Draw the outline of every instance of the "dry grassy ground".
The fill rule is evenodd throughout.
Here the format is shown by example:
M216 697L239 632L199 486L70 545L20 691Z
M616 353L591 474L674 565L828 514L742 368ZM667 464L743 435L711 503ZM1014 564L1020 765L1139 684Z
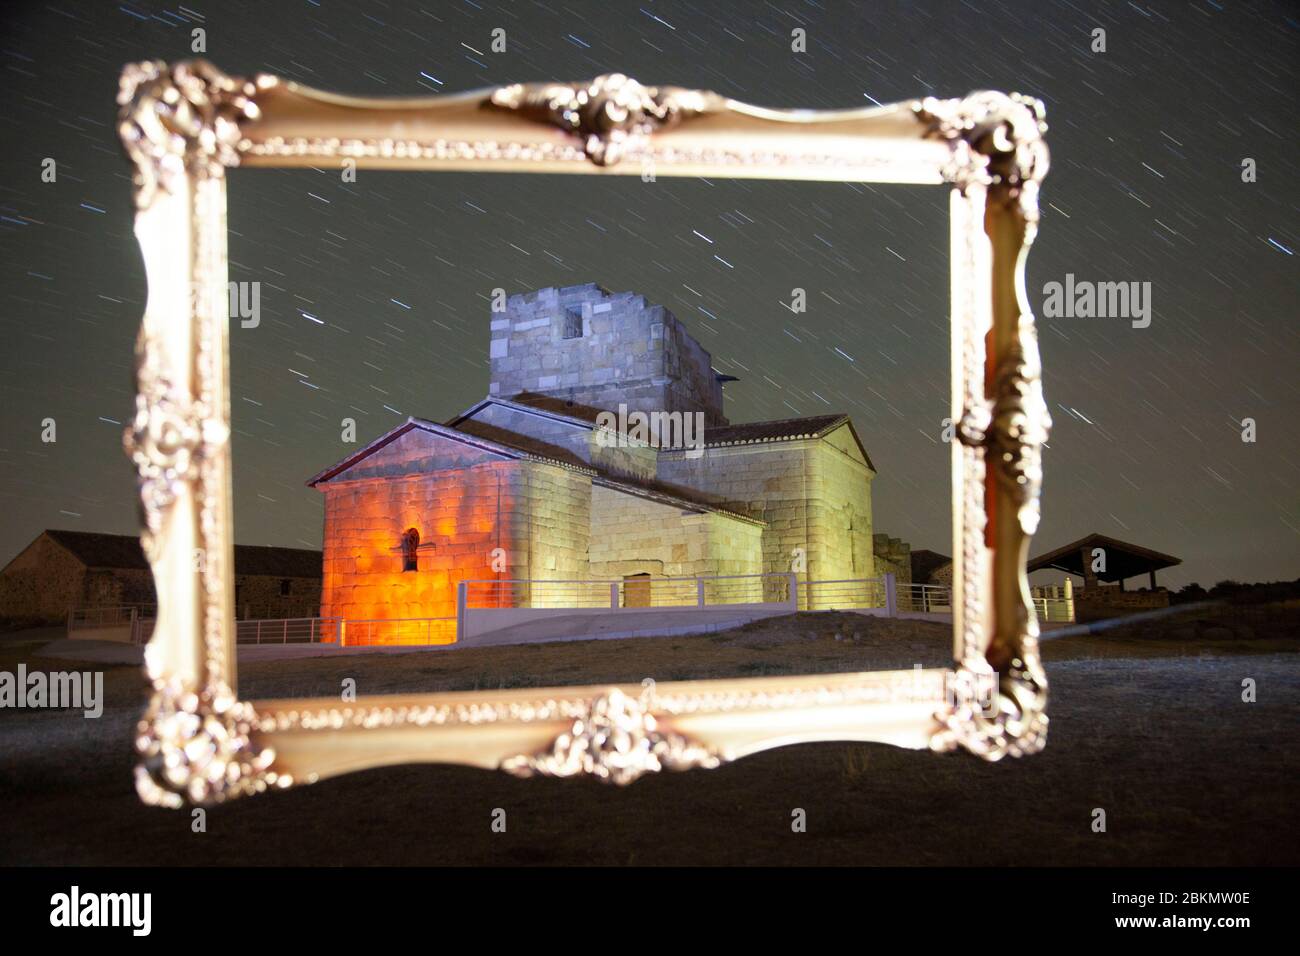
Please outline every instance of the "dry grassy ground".
M1300 716L1300 607L1206 610L1159 623L1046 642L1053 726L1045 753L991 766L961 755L938 756L864 744L807 745L762 753L715 771L648 777L623 790L586 781L518 780L496 772L416 765L372 771L210 810L207 833L191 833L189 814L144 808L131 789L131 734L142 703L142 680L134 667L105 670L106 713L97 721L67 712L0 710L0 862L26 864L996 864L1244 865L1300 863L1300 760L1293 745ZM836 614L803 614L709 636L575 643L246 664L241 669L241 692L252 698L337 694L343 677L355 678L361 693L458 689L900 667L947 663L949 634L944 626ZM0 668L76 669L71 661L39 658L39 647L58 633L22 632L0 640ZM497 807L507 810L508 832L492 834L489 816ZM1248 676L1258 683L1258 703L1241 702L1241 682ZM1107 810L1108 832L1093 834L1090 825L1094 807ZM808 832L791 833L792 808L807 811Z

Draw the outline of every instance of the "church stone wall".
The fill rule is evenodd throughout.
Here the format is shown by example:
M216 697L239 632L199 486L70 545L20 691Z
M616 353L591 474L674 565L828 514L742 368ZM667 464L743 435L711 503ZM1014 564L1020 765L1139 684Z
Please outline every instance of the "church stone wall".
M667 397L663 405L648 410L703 412L705 426L720 426L729 423L724 414L724 400L722 387L712 367L711 355L689 334L679 320L669 310L663 309L663 326L661 334L663 339L663 374L668 380L664 385ZM658 331L652 323L650 329L652 342Z
M721 386L715 379L709 354L685 332L679 321L664 307L647 303L643 296L632 293L608 293L593 284L546 289L508 297L506 312L493 314L491 321L489 395L503 398L541 396L588 408L617 411L620 402L633 411L704 411L706 425L724 424Z
M670 487L703 490L714 505L764 521L768 527L762 536L764 573L788 573L793 569L797 549L802 549L806 569L799 580L839 580L874 576L870 482L873 476L845 427L822 439L711 447L695 461L680 453L660 453L660 479ZM807 591L801 593L800 606L807 607Z
M653 577L678 577L758 574L762 572L762 528L758 525L716 513L684 511L677 507L597 485L592 487L592 523L590 541L591 576L597 580L617 580L635 574L649 574ZM676 584L670 589L659 592L666 597L670 590L677 604L689 588Z
M505 573L493 576L515 580L580 581L589 578L588 553L592 503L592 485L590 476L554 465L535 462L520 462L513 474L512 514L508 518L513 527L507 555L508 567ZM536 607L566 606L566 590L540 588L535 595L515 591L514 600Z
M762 541L764 528L760 525L716 513L710 513L705 516L710 547L710 557L702 574L714 574L724 576L758 574L766 573L763 562Z
M767 573L787 573L791 571L797 547L809 551L809 501L807 495L806 462L809 442L784 442L760 445L746 445L709 448L697 459L689 459L682 452L660 453L660 478L667 486L705 495L714 505L765 522L766 528L762 534L762 570Z
M325 494L324 573L320 614L350 620L455 617L456 591L459 581L505 579L570 580L588 577L587 540L590 523L589 476L562 467L532 461L494 460L486 455L468 467L402 474L404 463L423 460L432 446L454 453L456 442L430 436L403 443L403 436L372 457L385 457L318 486ZM416 571L403 571L402 535L411 527L419 533ZM359 480L350 480L359 469L369 473ZM514 600L532 600L532 596L520 594Z
M319 486L325 496L322 616L357 620L455 616L456 585L460 580L492 578L492 550L527 538L514 527L515 497L519 492L518 461L487 461L462 469L357 481L332 481ZM418 571L403 571L402 536L409 527L419 531Z
M870 486L874 473L867 465L848 427L842 426L811 447L809 461L809 500L810 519L808 576L813 579L827 581L873 577L880 573L874 562Z

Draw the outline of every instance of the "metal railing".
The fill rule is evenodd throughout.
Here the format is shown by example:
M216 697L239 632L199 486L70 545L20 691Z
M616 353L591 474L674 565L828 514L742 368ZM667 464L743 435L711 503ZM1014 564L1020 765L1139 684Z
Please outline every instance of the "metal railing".
M792 588L798 589L800 606L809 610L854 609L875 609L919 613L951 613L951 588L942 585L895 583L891 575L875 578L799 581L791 574L759 574L749 575L682 577L632 577L610 581L476 580L462 582L466 609L520 608L555 608L559 609L657 607L701 607L734 604L768 604L789 602ZM891 587L895 603L891 605Z
M284 618L297 619L307 619L320 611L319 605L293 604L285 603L259 604L247 604L235 603L236 620L276 620Z
M69 630L126 626L141 618L150 619L156 615L156 605L124 605L120 606L100 606L77 608L69 608L67 626Z
M611 581L570 580L542 581L505 579L486 579L462 581L466 608L556 607L561 608L598 608L611 606Z
M902 612L950 614L952 610L951 601L951 590L948 586L904 583L895 585L897 609Z
M1072 622L1075 616L1074 601L1076 590L1067 578L1063 585L1031 585L1031 596L1039 622Z
M1070 622L1074 620L1073 607L1073 602L1065 599L1041 597L1034 597L1033 602L1037 616L1040 622Z
M465 580L458 587L458 615L444 617L347 619L312 617L242 619L234 622L238 645L302 644L438 646L457 643L460 617L465 611L515 610L614 610L644 608L700 608L730 606L789 605L813 610L882 610L890 616L900 613L952 614L951 589L941 585L897 583L892 575L875 578L802 581L792 574L751 574L685 577L631 576L615 580ZM155 626L156 606L140 604L69 609L68 631L130 627L131 640L147 642ZM1050 593L1032 598L1040 622L1066 622L1072 619L1069 600Z
M465 609L476 610L515 608L553 609L584 609L654 607L701 607L727 605L784 603L791 598L792 575L784 574L734 575L683 577L630 576L617 580L528 580L508 579L466 580L460 584Z
M886 581L882 578L866 579L814 580L798 582L804 596L803 602L807 610L846 610L883 608L887 606Z
M131 611L135 611L135 618L145 620L157 618L157 603L132 603L120 605L93 606L70 608L68 614L68 624L70 628L115 626L129 624L132 619ZM286 604L235 604L236 620L254 620L305 619L313 616L313 612L320 610L316 605Z
M282 644L338 643L341 627L340 618L310 618L250 620L236 621L236 643L241 645L256 644Z

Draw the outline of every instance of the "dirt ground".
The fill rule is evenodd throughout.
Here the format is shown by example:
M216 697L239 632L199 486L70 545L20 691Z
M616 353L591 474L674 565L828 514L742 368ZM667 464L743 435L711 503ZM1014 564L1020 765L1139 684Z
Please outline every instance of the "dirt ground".
M1044 641L1051 690L1049 743L1042 755L990 765L964 755L936 755L867 744L817 744L777 749L714 770L649 776L624 789L582 780L518 780L501 773L445 766L410 766L370 771L208 810L206 833L192 833L190 813L144 807L133 792L131 738L143 702L143 681L135 667L105 667L106 707L98 721L71 711L0 710L0 863L101 865L634 864L994 864L1242 865L1300 863L1300 759L1294 747L1300 712L1300 606L1204 609L1160 622ZM785 673L944 665L950 657L946 626L840 614L799 614L719 634L256 663L240 666L241 697L330 696L351 676L361 694ZM0 637L0 669L79 670L73 661L39 657L40 647L60 633L28 631ZM791 832L792 811L806 811L807 833ZM496 808L506 810L506 833L490 829ZM1241 701L1245 678L1255 680L1257 702ZM1091 829L1097 808L1106 812L1106 833Z

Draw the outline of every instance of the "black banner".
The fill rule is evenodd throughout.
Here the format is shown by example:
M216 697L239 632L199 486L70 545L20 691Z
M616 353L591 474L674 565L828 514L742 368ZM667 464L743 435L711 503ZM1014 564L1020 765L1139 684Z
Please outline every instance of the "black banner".
M357 869L126 869L11 869L0 871L0 908L7 934L95 935L114 942L224 940L223 948L260 947L267 942L379 944L380 939L435 934L429 939L489 934L494 946L513 935L597 944L625 935L661 937L660 945L684 933L709 937L725 929L729 940L769 933L774 922L817 932L849 930L867 939L917 934L924 940L997 939L989 934L1036 932L1064 941L1101 935L1177 939L1199 936L1227 943L1255 931L1284 932L1290 920L1282 913L1286 887L1296 876L1291 870L1057 869L692 869Z

